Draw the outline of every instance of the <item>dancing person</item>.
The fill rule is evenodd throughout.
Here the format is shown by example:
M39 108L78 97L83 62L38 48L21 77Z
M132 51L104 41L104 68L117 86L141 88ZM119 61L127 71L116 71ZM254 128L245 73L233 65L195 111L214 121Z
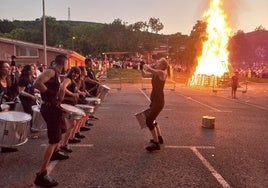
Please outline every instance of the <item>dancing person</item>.
M146 124L150 131L153 138L154 139L150 140L149 146L145 147L147 151L151 151L160 150L160 145L158 144L163 144L163 138L161 134L160 128L156 121L156 119L159 114L162 110L164 106L164 87L166 79L170 74L169 71L169 67L168 63L166 59L162 58L158 62L154 67L151 67L146 64L144 65L142 70L141 70L143 78L144 77L152 77L152 90L150 98L151 102L149 108L149 113L147 117L146 118Z
M232 98L236 99L236 94L239 82L238 73L239 72L235 72L235 73L231 78L231 94Z
M50 187L56 186L59 184L53 178L48 175L47 170L48 165L50 160L64 160L69 158L69 156L59 151L59 143L61 139L62 133L66 132L66 126L62 122L62 114L61 110L59 106L59 101L62 101L60 93L64 91L59 91L60 85L60 80L59 76L62 71L67 65L67 59L65 55L57 55L54 62L53 61L52 66L45 71L38 77L34 83L34 87L38 89L41 93L42 103L40 111L47 125L47 129L48 141L49 143L45 150L42 162L39 171L36 175L34 183L39 186L43 186Z

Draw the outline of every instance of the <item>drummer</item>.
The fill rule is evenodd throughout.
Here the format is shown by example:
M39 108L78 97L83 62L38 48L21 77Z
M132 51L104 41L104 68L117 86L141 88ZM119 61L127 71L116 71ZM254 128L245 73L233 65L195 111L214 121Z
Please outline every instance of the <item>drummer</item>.
M38 77L34 83L34 87L38 89L41 93L42 103L40 111L47 125L47 131L49 144L45 150L44 156L39 171L36 175L34 183L39 186L44 186L51 187L59 184L51 177L47 173L47 168L50 160L64 160L70 157L64 153L59 151L59 143L61 139L62 133L66 132L66 126L62 122L62 115L61 110L59 106L59 101L62 101L59 94L62 91L59 91L60 85L60 74L62 70L66 68L67 64L67 59L65 55L58 55L55 59L50 68L46 70Z
M36 100L35 93L40 92L36 89L35 89L33 85L34 79L33 75L35 70L34 71L34 67L31 65L25 65L22 70L21 75L20 75L18 84L19 88L19 96L21 103L23 107L24 112L29 113L27 114L33 115L32 108L30 108L34 105L36 105Z
M68 72L66 77L64 79L60 86L60 87L63 92L63 96L61 96L63 99L62 103L63 103L75 106L77 103L80 95L84 96L86 95L85 93L80 91L79 88L80 78L81 74L81 70L77 67L72 67ZM76 143L81 142L80 138L84 138L85 136L81 134L78 131L81 125L81 120L77 120L65 118L65 121L68 125L68 127L62 143L61 149L69 153L72 152L72 151L68 143Z
M0 108L0 111L4 110L5 111L9 110L9 108L14 108L14 102L15 98L14 94L14 90L17 86L16 80L11 78L15 78L11 76L11 69L9 63L4 61L0 61L0 105L5 106L6 106L5 109ZM2 147L1 150L1 152L14 152L18 151L18 149L13 147ZM5 103L6 102L10 102L13 104L9 105L1 105Z
M99 86L101 85L101 84L98 79L97 79L93 69L93 63L91 59L90 58L86 58L88 59L85 59L85 63L87 74L85 78L85 87L87 91L90 95L88 96L93 97L98 97ZM94 116L90 116L90 118L94 119L98 119L98 118Z
M88 59L85 59L85 62L87 74L85 78L85 86L87 91L89 92L90 96L95 97L97 97L98 93L98 88L101 83L99 81L96 77L96 76L93 69L93 63L91 59L90 58L86 58Z
M81 71L81 77L79 85L79 90L85 93L86 95L86 96L82 96L80 95L78 102L78 104L86 104L84 105L88 104L88 101L86 99L87 95L88 96L90 96L89 92L86 89L86 85L85 80L87 76L87 72L85 67L83 66L79 66L79 67ZM93 124L92 123L88 121L89 115L90 114L86 114L85 122L80 123L82 124L82 125L80 129L80 131L85 131L90 128L86 127L87 126L93 126Z

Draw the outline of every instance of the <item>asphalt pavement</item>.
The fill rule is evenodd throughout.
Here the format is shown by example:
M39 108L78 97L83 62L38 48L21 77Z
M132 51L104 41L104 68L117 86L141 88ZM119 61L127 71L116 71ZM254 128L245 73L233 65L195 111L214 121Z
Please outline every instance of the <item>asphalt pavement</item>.
M68 160L50 162L49 172L59 183L58 187L63 188L79 187L94 188L162 188L195 187L201 188L234 187L268 187L268 101L268 84L257 84L249 83L247 92L238 91L237 99L232 99L230 89L226 88L216 93L209 89L199 88L192 88L181 85L177 85L175 89L167 86L165 92L165 108L160 114L157 120L161 128L164 141L160 151L149 153L145 149L151 138L148 129L141 129L134 114L147 108L149 104L150 86L143 90L140 84L125 84L119 89L117 85L109 85L112 89L94 114L100 119L94 121L91 130L83 133L86 137L81 143L72 145L73 150ZM45 131L28 134L28 142L18 147L19 151L12 153L0 153L0 187L7 188L21 188L36 187L33 183L35 175L39 168L47 140ZM202 119L205 115L215 117L215 126L213 130L202 127Z

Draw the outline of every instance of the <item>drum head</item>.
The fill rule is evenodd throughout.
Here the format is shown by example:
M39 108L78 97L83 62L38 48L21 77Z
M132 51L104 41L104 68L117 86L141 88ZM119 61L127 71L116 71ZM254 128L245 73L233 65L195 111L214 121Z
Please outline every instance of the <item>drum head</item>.
M76 104L75 106L82 109L94 109L94 106L87 105L83 104Z
M110 87L109 87L105 85L101 85L101 87L106 88L104 89L110 90Z
M32 117L30 117L32 116L28 114L23 112L11 111L7 111L9 112L0 112L0 120L15 122L30 121Z
M66 104L62 104L60 105L62 109L66 111L71 113L75 113L80 115L84 115L85 114L84 111L74 106Z
M99 105L101 101L101 99L97 97L96 97L86 97L86 99L85 100L89 102L91 102L96 101Z

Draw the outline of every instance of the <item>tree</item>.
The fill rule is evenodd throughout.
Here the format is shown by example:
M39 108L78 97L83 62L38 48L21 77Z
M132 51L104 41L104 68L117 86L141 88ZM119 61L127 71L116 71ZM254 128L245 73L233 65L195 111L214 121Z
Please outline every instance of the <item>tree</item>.
M264 26L261 25L257 27L256 26L255 31L263 30L266 30Z
M160 22L159 18L151 18L150 17L149 22L148 24L151 29L151 32L157 33L163 29L164 27L164 25Z
M207 39L206 32L207 23L203 21L198 20L191 31L190 35L190 39L189 39L185 49L185 57L184 61L186 62L187 69L191 71L195 71L192 69L195 68L197 63L197 58L201 55L202 51L202 46L203 42Z

